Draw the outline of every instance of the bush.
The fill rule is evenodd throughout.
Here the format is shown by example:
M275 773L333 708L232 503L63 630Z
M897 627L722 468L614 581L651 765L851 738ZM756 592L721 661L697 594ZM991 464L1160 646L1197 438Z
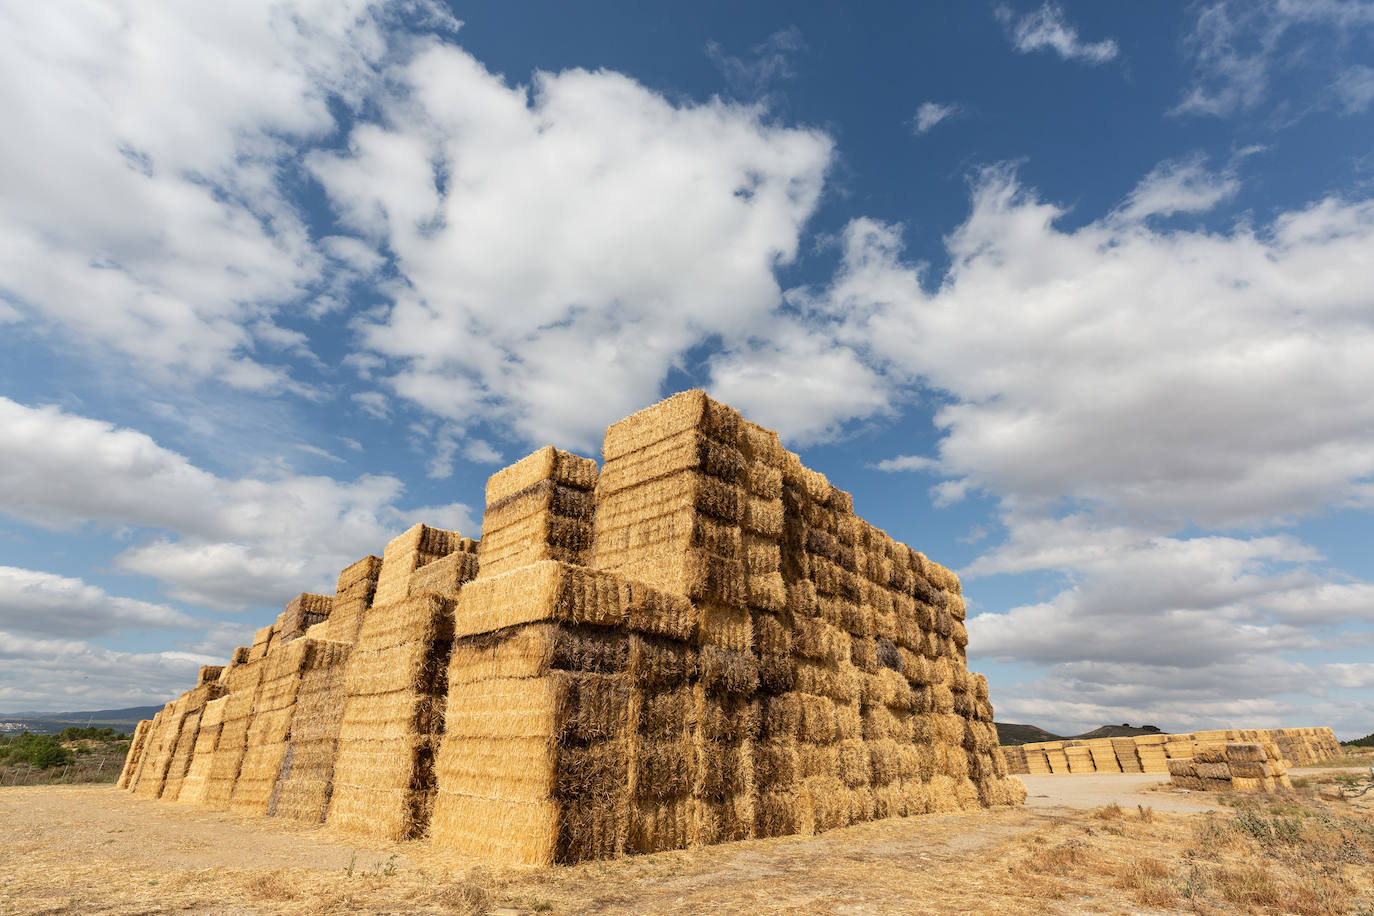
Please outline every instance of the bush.
M34 735L26 732L7 741L0 751L0 760L11 765L29 765L43 769L70 764L74 759L73 753L64 747L56 736L48 735Z
M57 738L64 742L80 740L97 740L106 741L115 740L117 736L112 727L86 727L70 726L63 729Z

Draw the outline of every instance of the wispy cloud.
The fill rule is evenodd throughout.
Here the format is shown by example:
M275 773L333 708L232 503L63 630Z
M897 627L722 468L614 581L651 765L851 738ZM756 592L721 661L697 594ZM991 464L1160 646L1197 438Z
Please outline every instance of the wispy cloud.
M1065 60L1097 65L1114 59L1120 51L1117 44L1112 38L1089 42L1081 39L1076 27L1068 21L1063 10L1058 4L1046 2L1036 11L1019 16L1008 6L998 6L995 11L998 18L1006 27L1009 39L1016 50L1022 53L1051 50Z
M796 77L793 58L807 47L800 29L794 25L777 31L751 49L750 57L740 57L727 54L718 42L710 40L705 47L706 55L722 74L731 93L740 100L770 103L777 84Z
M926 101L919 106L912 122L913 130L918 134L924 134L942 122L961 113L961 108L956 104L943 104L930 101Z

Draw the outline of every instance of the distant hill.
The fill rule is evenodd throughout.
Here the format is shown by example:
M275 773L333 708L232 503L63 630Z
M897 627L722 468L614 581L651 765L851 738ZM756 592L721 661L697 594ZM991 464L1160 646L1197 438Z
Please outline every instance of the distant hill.
M1146 726L1134 727L1127 725L1119 726L1103 726L1090 732L1072 737L1078 739L1090 739L1124 737L1133 737L1141 735L1161 734L1161 730L1155 726Z
M1030 743L1046 741L1061 740L1061 736L1055 735L1038 727L1030 725L1007 723L994 723L998 733L999 744L1003 746L1012 746Z
M1014 746L1029 743L1062 740L1083 740L1099 738L1132 737L1139 735L1160 734L1161 730L1155 726L1146 726L1114 725L1103 726L1080 735L1062 736L1054 734L1036 726L1010 723L994 723L997 729L999 742L1002 746Z
M38 734L55 734L70 726L110 727L119 732L132 732L138 721L151 718L162 709L161 705L108 710L80 711L49 713L28 712L11 714L0 712L0 732L10 732L27 731Z

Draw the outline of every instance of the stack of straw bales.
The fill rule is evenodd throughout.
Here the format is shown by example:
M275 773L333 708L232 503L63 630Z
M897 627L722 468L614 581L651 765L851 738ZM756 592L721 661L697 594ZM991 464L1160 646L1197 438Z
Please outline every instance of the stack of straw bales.
M288 603L282 616L280 627L281 634L280 638L283 643L305 636L307 630L326 621L332 612L334 596L302 593Z
M267 813L287 750L296 699L302 676L307 669L318 644L316 640L302 638L280 644L279 649L263 660L264 672L256 694L251 720L245 738L245 750L228 808L239 813L263 815Z
M137 725L131 740L130 748L116 785L122 789L130 789L130 782L140 764L152 722L152 720L142 720Z
M373 604L377 588L382 562L381 558L370 555L345 568L340 573L337 581L336 592L322 635L325 639L350 645L356 642L364 617Z
M176 799L178 804L199 806L204 804L207 796L210 771L223 724L224 712L229 699L226 695L208 702L202 712L190 764L179 794Z
M340 574L334 596L301 594L221 671L202 674L204 697L181 697L140 728L120 780L136 793L155 798L170 784L182 802L330 824L394 840L420 836L497 861L543 864L827 829L868 819L1018 802L1025 796L997 744L986 680L967 671L965 609L957 576L855 516L851 498L782 447L776 435L698 392L684 392L608 429L600 473L594 461L548 447L490 478L481 543L419 524ZM1067 770L1062 749L1058 761L1026 751L1016 761Z
M492 476L487 485L482 538L478 552L481 570L487 575L495 575L545 560L556 560L584 566L591 541L595 499L593 492L597 478L596 462L548 446Z
M351 648L348 644L334 641L308 639L309 650L305 652L290 721L289 734L276 782L265 813L307 823L320 823L325 819L333 789L333 774L339 731L347 695L344 689L347 664Z
M344 685L346 697L338 738L328 822L335 826L397 840L422 835L428 824L434 793L434 760L443 729L449 655L452 647L454 597L438 592L412 592L412 581L425 567L454 553L475 554L476 543L450 532L418 525L388 543L383 556L373 607L368 611L349 657ZM475 564L465 560L461 567L472 570Z
M248 745L248 733L252 723L255 701L267 663L264 657L254 658L252 652L236 652L234 659L226 670L224 679L228 692L228 701L224 707L220 733L211 760L205 792L205 806L223 811L229 807ZM247 660L240 661L240 656L247 656Z
M1200 748L1192 758L1171 759L1168 763L1171 783L1176 787L1195 790L1274 793L1278 788L1291 788L1285 761L1277 756L1277 748L1271 744L1267 749L1263 743L1228 743L1223 745Z
M1020 745L1013 754L1011 748L1003 748L1010 772L1027 774L1111 772L1168 774L1170 761L1191 759L1204 749L1219 749L1230 743L1260 744L1266 748L1271 760L1280 759L1288 766L1309 765L1340 754L1340 746L1330 728L1288 728L1282 729L1213 730L1182 734L1154 734L1120 738L1039 742ZM1091 761L1084 761L1081 747L1090 752Z

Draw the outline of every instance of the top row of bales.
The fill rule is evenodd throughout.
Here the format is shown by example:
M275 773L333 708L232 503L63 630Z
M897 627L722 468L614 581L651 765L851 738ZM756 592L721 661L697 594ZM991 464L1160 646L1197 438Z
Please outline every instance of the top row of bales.
M419 525L341 574L335 596L303 596L223 669L141 728L121 781L143 795L316 822L399 840L427 835L437 844L500 862L545 863L685 847L748 837L814 832L868 819L1018 802L1025 796L997 747L985 679L967 671L964 604L957 576L853 515L852 499L781 446L776 436L699 392L686 392L615 424L607 432L602 465L549 447L498 473L488 483L482 542ZM189 795L166 775L205 772L204 787Z

